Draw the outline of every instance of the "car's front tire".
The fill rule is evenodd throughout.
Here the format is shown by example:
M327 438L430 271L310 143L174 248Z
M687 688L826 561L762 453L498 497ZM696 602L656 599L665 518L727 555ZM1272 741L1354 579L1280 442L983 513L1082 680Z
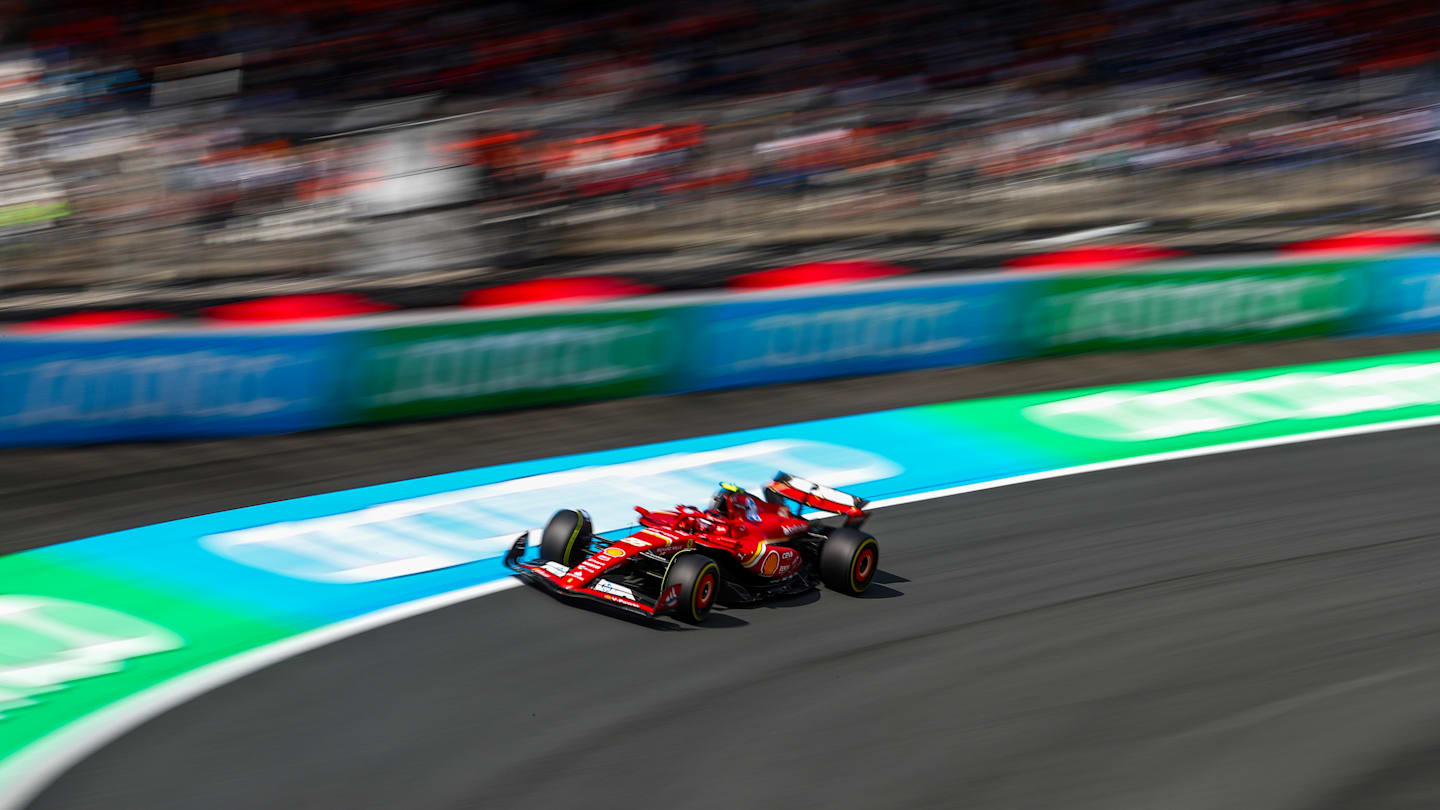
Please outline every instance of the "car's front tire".
M678 600L673 610L675 616L685 622L695 624L703 623L709 615L720 592L721 580L719 567L715 561L700 553L690 552L681 554L670 562L661 586L661 594L679 584Z
M873 536L853 528L843 527L831 532L821 547L819 567L822 582L830 589L858 597L867 589L878 570L879 556L878 543Z
M593 535L589 517L583 510L558 510L552 517L543 530L540 546L540 552L543 559L555 562L567 567L572 567L590 555L590 545Z

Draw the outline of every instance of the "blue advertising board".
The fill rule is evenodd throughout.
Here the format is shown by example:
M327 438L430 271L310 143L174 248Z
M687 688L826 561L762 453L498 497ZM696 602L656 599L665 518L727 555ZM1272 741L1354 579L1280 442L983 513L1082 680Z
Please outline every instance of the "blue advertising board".
M114 339L8 338L0 341L0 445L46 444L291 432L325 426L337 421L331 413L345 335L315 333L286 335L176 335Z
M1366 322L1362 329L1363 334L1397 334L1440 330L1440 255L1402 256L1371 263L1369 270L1371 280Z
M1013 320L1024 279L869 290L807 297L723 302L695 306L690 389L699 389L767 384L830 377L991 362L1016 356Z

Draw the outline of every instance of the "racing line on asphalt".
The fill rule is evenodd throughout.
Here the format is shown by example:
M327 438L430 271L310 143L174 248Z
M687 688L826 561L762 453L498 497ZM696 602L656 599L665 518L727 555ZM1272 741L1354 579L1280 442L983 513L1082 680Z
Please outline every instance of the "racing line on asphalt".
M719 611L705 628L665 630L565 604L529 589L511 589L372 630L274 665L171 710L87 758L39 797L35 808L446 808L548 806L729 808L767 806L1037 808L1298 808L1391 807L1436 789L1440 617L1433 594L1440 567L1440 503L1432 496L1440 428L1419 428L1095 472L885 508L867 525L882 542L882 572L867 599L820 592L766 607Z

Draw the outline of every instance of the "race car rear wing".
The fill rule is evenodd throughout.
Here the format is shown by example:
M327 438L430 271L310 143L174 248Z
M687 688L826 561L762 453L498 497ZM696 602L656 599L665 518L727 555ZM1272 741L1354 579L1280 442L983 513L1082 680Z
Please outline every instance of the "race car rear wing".
M869 503L866 499L779 471L773 481L765 486L765 495L767 500L774 503L779 499L787 499L798 503L802 509L812 509L832 512L845 517L845 526L858 527L869 517L864 507Z

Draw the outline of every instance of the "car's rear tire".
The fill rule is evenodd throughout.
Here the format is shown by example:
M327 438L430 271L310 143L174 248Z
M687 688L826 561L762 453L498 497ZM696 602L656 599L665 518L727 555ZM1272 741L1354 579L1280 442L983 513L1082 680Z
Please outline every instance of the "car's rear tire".
M701 553L690 552L681 554L671 561L661 586L661 594L678 584L680 588L678 600L673 610L675 616L684 622L698 624L705 621L714 605L721 588L721 578L718 563Z
M540 546L541 557L546 560L556 562L568 568L573 566L590 555L590 544L593 536L591 523L588 515L582 510L566 510L556 511L543 530Z
M878 570L879 556L878 543L873 536L853 528L841 527L831 532L821 547L819 568L822 581L827 588L854 596L862 594L869 586Z

